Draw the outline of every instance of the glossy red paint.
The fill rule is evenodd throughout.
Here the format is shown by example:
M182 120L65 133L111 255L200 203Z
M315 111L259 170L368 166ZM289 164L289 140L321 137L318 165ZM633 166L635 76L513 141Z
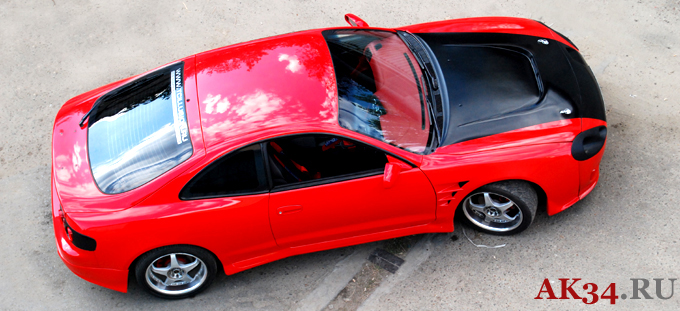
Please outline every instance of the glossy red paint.
M548 214L552 215L569 207L578 201L579 176L573 173L579 169L579 164L571 155L571 142L581 131L581 119L576 118L536 125L508 132L468 141L440 148L433 154L428 156L421 168L428 176L439 194L437 217L453 217L455 209L465 196L481 186L498 181L507 180L525 180L533 183L542 189L548 198L547 207ZM468 181L462 188L457 183ZM457 176L454 181L450 176ZM451 196L452 191L456 191L455 195Z
M346 14L345 17L346 22L351 26L356 27L369 27L368 22L367 24L364 20L353 14Z
M282 130L305 129L312 127L333 129L337 127L337 98L334 73L329 51L320 31L308 31L271 38L265 42L259 41L223 48L196 55L197 65L201 119L207 151L221 150L242 142L248 142L261 137L263 132L278 133Z
M58 229L57 225L63 225L59 219L59 223L55 223L55 236L58 247L58 252L63 261L72 272L84 279L98 285L122 292L127 292L128 269L113 269L92 267L93 263L97 263L95 258L87 258L93 256L90 252L78 249L72 246L64 231ZM85 262L83 266L76 264L79 261Z
M435 33L458 32L485 33L504 33L526 35L553 39L569 46L577 50L577 48L559 35L544 25L534 20L522 18L506 17L477 17L433 22L401 27L397 28L414 33Z
M540 124L494 135L467 141L439 148L436 153L449 154L462 154L530 145L556 143L571 142L581 131L581 118L576 118Z
M401 166L396 165L393 163L387 163L385 167L385 169L383 173L383 187L387 189L391 188L397 182L399 175L401 172Z
M294 247L368 234L426 224L434 220L435 214L435 194L426 176L416 167L400 173L399 181L389 188L383 187L383 174L336 183L306 188L270 193L270 219L273 232L279 245L285 247ZM292 205L303 206L294 213L277 211L281 207ZM409 196L399 195L408 192Z
M428 176L438 194L438 203L437 218L451 219L459 203L465 196L481 186L491 183L504 180L525 180L539 186L547 195L547 212L551 215L565 209L578 201L578 175L574 173L578 170L578 162L571 157L571 142L543 144L526 145L462 154L441 154L437 152L429 156L421 168ZM468 182L461 187L460 182ZM451 176L457 177L452 180Z
M135 259L147 252L161 246L187 244L205 248L218 258L228 275L289 256L407 235L431 232L452 232L455 209L464 197L478 187L500 180L517 179L530 181L546 193L549 215L563 210L585 196L597 182L599 163L604 149L594 158L579 163L570 156L571 141L584 129L607 124L602 121L586 119L568 119L529 127L443 147L424 157L340 127L338 123L337 91L331 57L319 29L243 43L184 58L186 108L193 151L189 159L141 187L116 195L100 193L92 177L87 150L87 127L79 127L78 122L100 96L136 78L132 77L94 90L69 100L57 114L53 133L52 204L55 235L60 257L72 271L90 282L122 292L127 290L128 272ZM198 200L182 201L177 195L188 181L216 159L241 147L274 137L301 133L324 133L342 136L372 145L386 152L393 176L387 188L382 173L336 183L269 193ZM448 21L403 27L412 32L473 31L518 33L555 38L551 31L534 21L510 18L487 18ZM96 251L82 251L66 238L60 212L61 205L73 230L97 240Z

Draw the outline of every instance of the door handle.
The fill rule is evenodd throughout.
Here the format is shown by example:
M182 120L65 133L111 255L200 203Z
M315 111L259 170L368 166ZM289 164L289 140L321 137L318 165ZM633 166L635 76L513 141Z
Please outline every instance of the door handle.
M298 212L302 211L302 206L300 205L290 205L288 206L284 206L277 208L277 214L281 215L285 214L289 214Z

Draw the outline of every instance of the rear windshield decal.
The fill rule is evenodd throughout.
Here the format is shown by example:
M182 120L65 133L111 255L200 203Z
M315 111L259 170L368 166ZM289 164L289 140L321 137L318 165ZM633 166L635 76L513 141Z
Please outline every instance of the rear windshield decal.
M188 128L185 116L184 95L182 81L183 81L181 68L171 71L171 88L173 96L172 99L174 125L177 142L178 145L188 141Z

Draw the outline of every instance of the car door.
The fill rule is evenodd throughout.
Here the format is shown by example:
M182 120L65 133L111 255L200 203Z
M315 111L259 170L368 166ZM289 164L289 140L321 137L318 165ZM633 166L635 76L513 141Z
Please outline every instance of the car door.
M187 235L186 231L202 232L201 243L213 243L211 250L227 256L234 262L248 259L270 253L278 248L276 244L270 228L268 209L269 187L264 159L260 142L228 153L214 160L193 177L181 190L179 196L186 211L185 219L189 220L184 226L170 229L178 234ZM201 216L192 217L192 212L196 210L202 210Z
M278 245L292 247L426 224L435 220L435 193L427 178L420 169L390 156L381 150L343 137L313 134L282 137L266 143L270 175L274 187L270 191L269 213L272 230ZM385 167L388 161L403 168L391 185L387 186L383 177Z

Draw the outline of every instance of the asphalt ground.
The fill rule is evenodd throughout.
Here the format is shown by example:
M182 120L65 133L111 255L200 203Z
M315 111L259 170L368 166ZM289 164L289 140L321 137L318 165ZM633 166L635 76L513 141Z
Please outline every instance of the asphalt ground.
M477 244L506 246L498 248L475 247L462 233L462 226L456 226L456 242L447 235L423 235L405 256L406 261L396 274L388 274L355 306L363 310L580 310L585 309L680 310L680 282L675 282L674 296L667 300L656 298L653 278L663 278L661 296L670 296L670 278L680 278L679 248L680 116L680 0L626 1L376 1L196 1L73 1L53 0L19 1L0 0L0 268L0 310L153 310L157 309L250 310L331 309L328 304L363 267L370 252L381 244L375 243L288 258L231 276L220 275L210 289L193 299L166 301L146 295L132 281L127 295L89 284L69 271L57 255L50 216L49 195L51 129L58 109L67 99L102 85L133 75L191 54L239 42L301 30L345 25L343 14L355 13L374 26L392 27L430 21L476 16L514 16L538 19L571 38L581 50L599 80L606 103L609 126L608 144L601 166L601 182L587 198L552 218L540 211L532 227L518 236L497 237L466 230L468 237ZM560 296L560 278L582 278L573 288L582 296L584 282L597 283L599 295L611 283L616 283L617 295L632 298L634 277L649 279L651 299L602 300L588 306L579 300L535 300L546 277L551 281L556 294Z

